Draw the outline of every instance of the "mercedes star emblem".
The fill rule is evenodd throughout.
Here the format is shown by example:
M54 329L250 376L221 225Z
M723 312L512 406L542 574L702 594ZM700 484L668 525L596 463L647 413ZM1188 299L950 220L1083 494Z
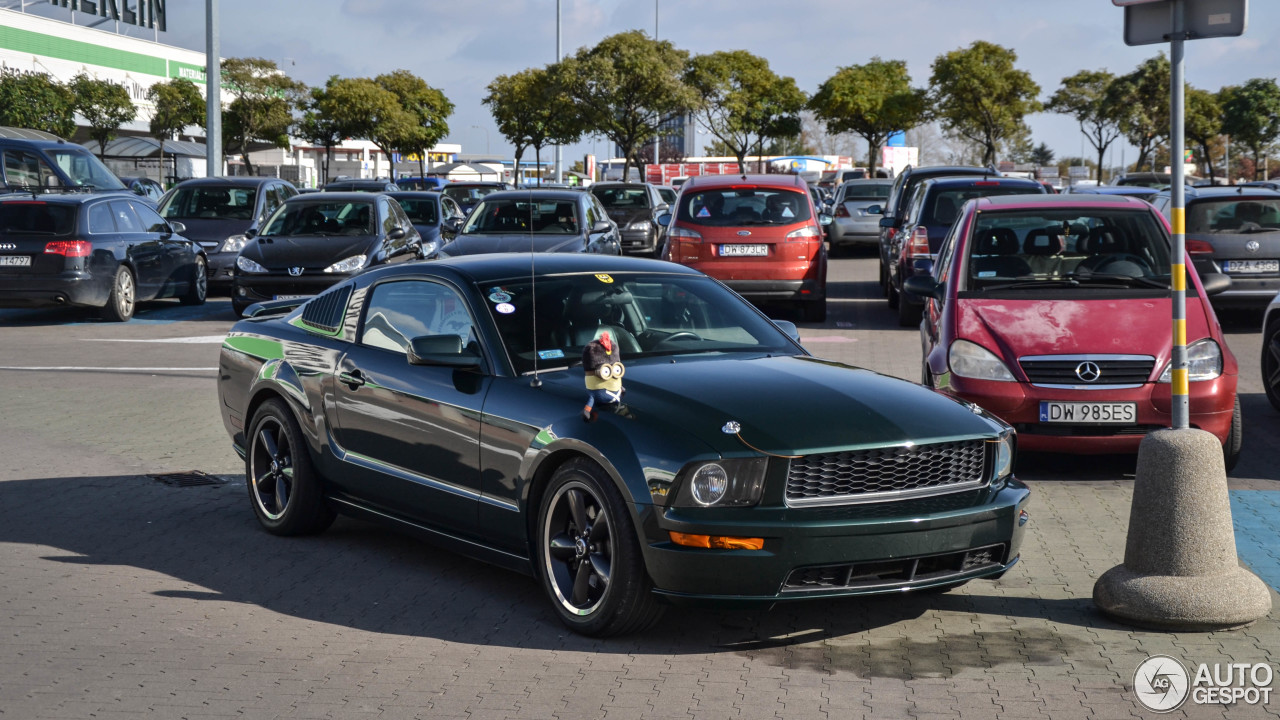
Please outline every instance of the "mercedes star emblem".
M1086 361L1079 364L1075 370L1077 377L1084 382L1093 382L1099 379L1101 375L1101 371L1097 363Z

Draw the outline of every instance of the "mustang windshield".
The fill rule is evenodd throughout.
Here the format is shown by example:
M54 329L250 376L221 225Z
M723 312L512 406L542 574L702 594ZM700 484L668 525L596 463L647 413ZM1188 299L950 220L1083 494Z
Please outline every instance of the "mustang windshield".
M325 236L347 235L356 236L374 235L373 219L376 215L371 202L345 201L287 203L274 213L262 234L268 236L300 236L304 235Z
M652 274L579 275L541 276L537 281L537 343L534 339L534 310L528 277L487 285L481 289L515 368L522 373L533 371L535 351L539 368L548 369L580 363L584 347L606 330L621 349L623 361L654 356L739 352L794 355L801 353L773 323L715 281L699 276Z
M967 244L968 256L965 289L982 292L1044 288L1066 289L1108 287L1169 289L1170 257L1167 237L1163 229L1150 212L1125 210L1042 210L1030 211L986 212L980 214L971 241Z

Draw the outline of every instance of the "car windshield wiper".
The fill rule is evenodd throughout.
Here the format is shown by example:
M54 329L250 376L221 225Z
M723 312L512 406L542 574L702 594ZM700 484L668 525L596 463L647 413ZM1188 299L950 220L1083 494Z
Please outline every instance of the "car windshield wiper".
M1044 279L1023 280L984 286L978 289L984 292L986 291L1034 287L1074 287L1080 284L1075 278L1048 278Z
M1091 282L1097 280L1112 282L1117 281L1129 285L1135 284L1154 288L1169 289L1169 282L1163 282L1146 277L1103 273L1089 273L1085 274L1073 273L1070 277L1081 282Z

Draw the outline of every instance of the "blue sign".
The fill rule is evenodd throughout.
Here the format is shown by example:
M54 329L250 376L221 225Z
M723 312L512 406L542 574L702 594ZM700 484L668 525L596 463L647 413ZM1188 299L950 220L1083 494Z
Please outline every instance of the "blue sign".
M888 147L906 147L905 131L898 131L889 135L885 145Z

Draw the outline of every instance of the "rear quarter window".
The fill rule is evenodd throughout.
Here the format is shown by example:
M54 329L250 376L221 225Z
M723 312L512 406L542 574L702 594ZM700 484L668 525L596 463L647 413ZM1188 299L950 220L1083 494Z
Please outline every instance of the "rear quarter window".
M57 205L39 202L9 202L0 204L0 233L7 234L46 235L55 236L71 234L75 230L76 207L69 205Z

